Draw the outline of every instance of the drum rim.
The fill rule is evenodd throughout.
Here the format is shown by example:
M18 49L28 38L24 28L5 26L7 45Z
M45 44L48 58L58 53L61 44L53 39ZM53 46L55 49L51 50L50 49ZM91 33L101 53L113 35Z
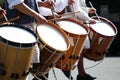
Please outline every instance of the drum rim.
M38 33L38 28L37 31L38 37L41 44L42 42L43 46L45 44L47 46L44 46L52 51L55 51L56 50L56 54L57 53L66 52L70 47L70 42L68 38L66 33L60 28L58 28L60 27L52 22L49 21L45 24L50 25L60 32L62 34L63 34L64 37L66 41L67 45L67 49L65 50L57 50L56 49L48 44L40 37ZM38 25L39 25L39 24L38 23Z
M79 34L81 35L77 34L74 34L67 31L63 29L66 33L73 37L79 37L77 36L83 37L87 35L88 35L89 31L89 29L87 25L85 25L78 20L73 18L63 18L58 20L59 21L69 21L74 22L79 25L80 25L85 29L87 33L85 34Z
M37 35L30 29L24 26L17 24L2 24L1 26L0 24L0 28L3 27L9 27L13 26L14 28L14 26L18 28L26 30L32 34L36 39L36 41L32 43L24 43L14 42L10 40L4 38L0 36L0 41L4 43L6 43L11 46L18 47L31 47L35 45L37 41Z
M115 33L115 34L110 36L101 34L102 33L99 33L92 28L90 26L90 30L98 34L99 35L101 35L103 37L111 37L115 36L118 32L116 26L109 20L103 17L100 16L96 17L98 16L92 16L93 19L98 19L98 17L100 18L99 19L105 22L110 25L111 25L111 26L113 29Z

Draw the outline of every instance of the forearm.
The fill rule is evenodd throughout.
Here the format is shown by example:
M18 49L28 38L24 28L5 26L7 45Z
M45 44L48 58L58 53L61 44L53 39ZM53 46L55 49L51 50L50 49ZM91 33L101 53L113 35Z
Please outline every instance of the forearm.
M77 14L77 17L85 21L90 21L91 19L88 15L87 13L82 10L79 11L81 12Z
M22 3L14 6L16 9L24 14L31 16L35 18L37 17L38 13L30 8L24 3Z

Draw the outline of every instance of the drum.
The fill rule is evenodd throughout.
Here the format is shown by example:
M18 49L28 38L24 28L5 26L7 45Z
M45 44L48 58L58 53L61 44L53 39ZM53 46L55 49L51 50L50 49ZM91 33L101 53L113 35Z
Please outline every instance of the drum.
M5 25L0 25L0 80L26 80L27 75L29 71L29 69L31 66L32 59L34 50L34 47L36 43L37 37L31 30L23 26L10 24L3 24Z
M105 55L107 50L112 42L117 33L117 31L116 27L112 22L105 18L101 17L99 17L99 19L95 16L92 18L96 20L96 24L90 24L89 28L90 27L89 39L90 37L90 49L85 49L85 51L84 56L88 59L95 61L98 61L103 59Z
M37 32L40 42L39 48L40 50L40 63L39 72L37 74L39 75L47 73L51 68L55 66L55 64L60 58L70 47L70 43L68 38L65 32L59 27L55 24L51 22L47 22L46 24L41 24L37 26Z
M83 49L85 40L88 34L89 30L87 26L82 24L81 22L71 18L65 18L60 20L56 23L62 28L60 29L62 29L66 32L68 37L70 41L71 46L70 47L70 48L62 57L56 64L56 68L57 67L63 70L70 70L74 68L75 64L79 58L80 54Z

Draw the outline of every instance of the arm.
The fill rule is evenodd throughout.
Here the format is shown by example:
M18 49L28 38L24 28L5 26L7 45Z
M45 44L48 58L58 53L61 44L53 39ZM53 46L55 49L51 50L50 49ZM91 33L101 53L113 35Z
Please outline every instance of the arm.
M80 7L79 3L80 5L79 0L76 0L74 6L74 10L76 11L80 11L80 13L76 14L77 16L78 17L83 20L88 21L90 20L90 18L86 12L82 10L81 5Z
M46 22L46 19L35 11L28 7L23 1L18 0L18 3L17 0L12 1L12 0L8 0L9 6L10 8L16 8L18 11L22 12L24 14L34 17L36 19L38 23L45 23ZM15 2L15 3L14 3ZM13 3L14 3L14 4Z
M80 5L81 9L85 11L87 13L88 13L92 14L96 12L96 9L93 7L87 7L87 6L85 2L85 0L79 0Z
M83 10L79 4L80 4L79 1L80 0L76 0L74 6L75 11L80 11L80 13L76 14L78 18L79 18L84 21L87 21L91 23L95 23L95 20L94 20L88 16L88 13L87 13Z

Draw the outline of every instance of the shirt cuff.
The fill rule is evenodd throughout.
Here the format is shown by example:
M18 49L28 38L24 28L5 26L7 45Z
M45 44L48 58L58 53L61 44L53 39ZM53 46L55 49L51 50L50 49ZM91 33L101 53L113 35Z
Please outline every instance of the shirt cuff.
M10 9L14 9L15 7L14 6L22 3L24 0L14 0L16 1L8 2L9 3L9 7Z

